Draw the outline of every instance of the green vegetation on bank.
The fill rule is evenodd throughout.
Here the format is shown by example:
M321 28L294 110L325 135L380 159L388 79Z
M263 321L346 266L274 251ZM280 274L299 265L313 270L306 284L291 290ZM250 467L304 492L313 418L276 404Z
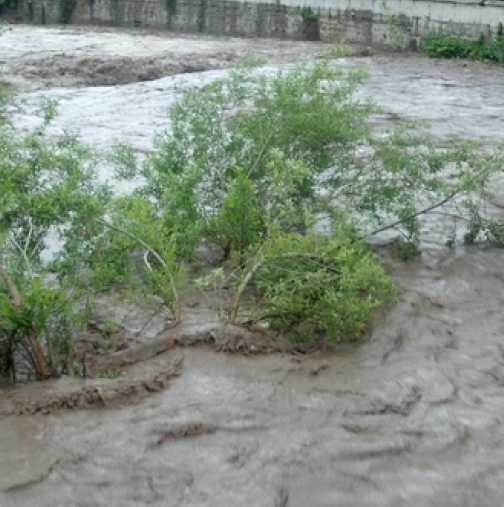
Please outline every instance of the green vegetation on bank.
M499 30L495 38L489 40L482 36L476 40L472 40L450 35L433 35L425 39L422 43L422 49L428 56L436 58L467 58L477 60L484 60L493 61L499 63L504 63L504 36L501 24Z
M204 290L218 299L224 292L222 319L235 325L257 326L301 343L322 340L331 343L361 339L376 309L393 300L393 285L368 243L369 236L390 229L398 230L409 253L418 250L422 233L422 216L450 202L471 215L468 234L492 233L478 211L490 177L503 166L500 152L486 157L472 144L456 144L442 148L407 125L385 136L372 133L368 119L378 109L372 104L356 100L355 93L366 76L361 72L343 72L321 61L268 75L253 69L241 68L225 79L185 92L170 111L170 130L158 137L153 151L139 164L131 147L118 146L113 155L119 179L135 178L142 184L129 195L116 197L107 185L96 182L96 156L74 136L49 137L45 131L55 113L55 104L46 101L40 129L29 135L20 133L0 114L0 236L0 368L16 377L16 367L22 359L39 379L79 370L74 338L88 316L96 294L125 288L159 298L178 323L184 319L184 294L189 290ZM48 237L59 246L50 264L45 258ZM208 250L219 253L210 263Z

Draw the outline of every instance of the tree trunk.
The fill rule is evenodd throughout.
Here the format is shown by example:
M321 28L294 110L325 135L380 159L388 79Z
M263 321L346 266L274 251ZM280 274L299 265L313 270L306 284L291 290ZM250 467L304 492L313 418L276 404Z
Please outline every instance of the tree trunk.
M36 376L40 380L44 380L52 377L52 372L48 365L44 352L41 345L38 341L36 336L33 331L27 338L28 345L31 351L32 358Z

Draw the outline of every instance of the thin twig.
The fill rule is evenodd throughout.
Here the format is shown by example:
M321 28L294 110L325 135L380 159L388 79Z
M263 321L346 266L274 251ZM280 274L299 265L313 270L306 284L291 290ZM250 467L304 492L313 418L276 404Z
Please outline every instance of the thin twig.
M462 220L468 222L472 221L471 220L471 219L458 214L450 213L439 211L433 211L432 214L434 214L444 216L458 220Z
M121 233L129 237L140 244L150 252L163 267L167 268L167 265L163 258L147 243L143 239L136 235L125 229L120 228L102 219L98 219L98 222L114 231Z
M11 242L21 255L23 259L27 269L29 278L31 278L33 273L32 270L31 263L28 257L27 250L20 245L14 238L10 238Z
M253 174L259 165L265 153L270 141L273 136L274 132L272 129L267 136L255 162L248 172L248 176L249 175Z
M442 206L454 198L458 194L460 193L460 190L456 190L442 200L430 206L407 217L398 220L392 223L372 231L369 235L372 236L391 229L395 228L403 223L415 218L421 215L426 214L437 208Z
M149 252L147 249L144 253L143 260L144 258L144 263L149 271L153 272L153 269L148 259Z
M99 219L98 222L114 231L125 235L137 242L147 250L163 267L168 276L175 303L175 320L179 321L180 316L178 307L179 297L174 278L169 269L167 264L158 252L142 239L129 231L118 227L104 220ZM147 259L146 265L150 266ZM144 255L144 261L146 258Z

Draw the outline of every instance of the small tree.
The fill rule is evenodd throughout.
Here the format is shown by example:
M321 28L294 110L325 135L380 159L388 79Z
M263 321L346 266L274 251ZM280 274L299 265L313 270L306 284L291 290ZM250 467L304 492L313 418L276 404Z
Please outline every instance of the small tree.
M194 259L197 246L203 241L221 246L230 278L218 275L224 284L237 277L235 300L229 312L231 320L237 323L242 297L248 288L254 287L265 316L273 307L279 316L266 318L272 327L291 330L298 324L304 327L303 335L322 330L334 340L359 336L373 309L388 300L390 290L375 258L361 245L364 237L393 228L399 230L408 243L408 252L415 251L422 233L421 217L451 202L472 206L477 204L491 175L501 167L502 155L484 156L471 144L460 144L439 148L432 139L417 134L414 126L408 125L385 136L375 136L369 129L369 118L376 106L355 100L354 93L364 76L361 72L345 73L324 62L266 76L242 69L228 79L187 91L170 111L171 130L157 139L156 148L140 171L146 185L137 192L153 206L152 218L174 237L174 255L181 261ZM334 228L342 216L354 225L325 240L316 231L323 222ZM353 273L343 280L327 267L336 266ZM368 297L360 290L366 284L381 288ZM337 255L339 244L352 251L344 260ZM134 174L130 157L126 157L128 172ZM284 253L276 257L266 254L276 249ZM320 256L318 263L307 260L311 256ZM322 291L316 299L306 295ZM346 295L337 301L337 290ZM311 320L307 317L311 309L315 317Z
M72 301L75 291L63 289L64 280L51 282L47 265L40 256L46 249L46 241L49 235L58 236L64 241L72 237L85 241L86 224L102 215L109 193L107 189L97 184L91 156L75 137L66 136L50 142L44 135L44 130L54 113L54 104L46 103L42 127L31 135L22 135L5 121L0 128L0 366L16 378L16 358L23 358L38 379L43 379L56 375L68 368L73 347L72 332L76 322Z

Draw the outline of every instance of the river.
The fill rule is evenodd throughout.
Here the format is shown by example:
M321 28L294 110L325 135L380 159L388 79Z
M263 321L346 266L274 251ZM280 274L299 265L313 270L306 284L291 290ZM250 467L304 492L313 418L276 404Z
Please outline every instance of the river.
M114 408L60 411L45 415L6 416L0 419L0 506L84 507L152 505L166 507L268 507L405 506L426 507L501 506L504 487L504 252L487 245L449 250L440 243L424 250L421 258L408 264L389 263L400 290L399 302L376 318L368 339L358 346L304 356L277 354L248 357L218 353L207 347L185 348L183 372L166 389L135 404ZM185 86L200 85L225 74L225 69L247 56L264 56L272 66L289 64L301 57L318 55L326 49L322 45L272 41L184 37L113 30L19 27L0 37L1 78L17 84L24 107L13 116L20 127L30 128L38 121L34 113L41 96L57 98L61 105L53 130L78 130L86 142L105 150L119 140L130 142L138 151L150 150L154 134L168 127L166 110ZM399 118L429 122L431 132L445 144L454 138L477 140L491 148L504 140L504 67L474 63L435 61L416 55L376 55L338 59L344 68L367 67L369 78L359 93L382 106L383 112L373 118L378 126L393 126ZM123 69L119 82L96 82L93 71L97 61L119 66L125 57L132 66L148 57L161 76L147 81ZM4 390L4 398L37 397L42 391L59 390L59 381ZM69 60L81 63L60 78L50 67ZM147 369L170 360L171 350L144 364ZM199 69L183 70L197 54ZM85 73L82 67L87 58L92 62ZM495 200L504 197L497 188Z

